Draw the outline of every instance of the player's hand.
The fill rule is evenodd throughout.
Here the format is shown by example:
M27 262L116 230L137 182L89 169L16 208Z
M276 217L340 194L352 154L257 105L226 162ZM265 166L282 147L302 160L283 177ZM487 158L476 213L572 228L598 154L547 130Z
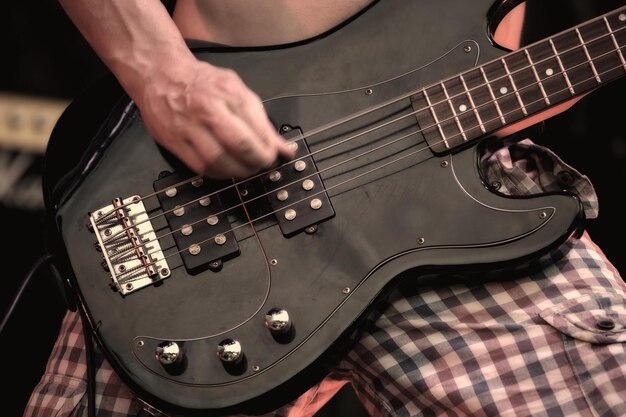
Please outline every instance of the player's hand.
M234 71L213 66L195 59L177 66L176 71L166 70L148 76L142 92L136 100L148 132L162 145L196 173L219 179L248 177L272 166L281 156L291 160L296 152L276 131L270 122L259 97L248 88Z

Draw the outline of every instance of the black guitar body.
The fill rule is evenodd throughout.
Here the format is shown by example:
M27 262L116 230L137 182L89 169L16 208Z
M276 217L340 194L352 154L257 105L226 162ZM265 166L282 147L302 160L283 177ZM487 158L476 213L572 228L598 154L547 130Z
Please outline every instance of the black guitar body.
M294 174L293 165L286 165L290 200L278 207L271 180L211 185L227 213L219 219L229 248L198 263L176 235L175 216L156 216L167 209L166 197L148 197L190 176L145 131L140 115L115 83L103 84L73 103L57 124L48 149L44 176L50 236L61 265L105 355L126 383L147 403L167 412L205 415L268 411L303 391L324 374L331 356L340 351L342 336L353 329L368 308L396 283L399 275L413 279L416 286L427 283L427 273L442 271L473 272L514 266L556 247L577 232L583 216L579 200L567 193L520 198L507 197L489 190L479 174L476 142L442 155L433 153L422 135L407 93L507 53L491 44L487 24L492 0L386 0L378 2L343 26L308 42L272 48L218 48L195 51L199 59L234 69L263 100L274 126L300 141L300 154L307 164L304 173ZM111 271L102 266L103 253L94 247L98 237L88 226L91 214L110 205L115 197L124 201L134 196L142 196L154 230L168 264L165 278L129 294L111 288ZM293 327L284 337L273 335L264 325L267 312L278 307L287 311ZM217 346L226 339L239 341L244 358L231 365L217 358ZM183 360L171 367L154 358L159 344L174 341L183 353ZM315 180L311 198L300 185L307 177ZM285 203L297 208L295 220L285 220ZM313 197L319 197L322 209L311 209ZM402 95L406 98L385 106L377 106Z

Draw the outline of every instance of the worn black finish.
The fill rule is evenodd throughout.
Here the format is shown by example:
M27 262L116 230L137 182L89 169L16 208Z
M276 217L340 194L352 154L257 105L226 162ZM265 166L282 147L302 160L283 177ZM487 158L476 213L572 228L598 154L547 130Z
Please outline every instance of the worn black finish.
M85 95L63 116L53 135L46 163L46 197L51 229L59 258L68 257L63 267L95 331L98 342L126 383L153 406L176 412L212 414L269 410L300 392L323 373L338 340L389 287L396 284L399 273L420 285L431 271L475 271L512 266L551 249L574 234L583 218L580 203L574 196L563 193L524 198L508 198L488 190L478 174L476 147L445 156L435 156L418 133L409 98L324 131L319 128L506 53L491 44L485 21L492 0L474 0L469 8L466 0L386 0L375 4L348 24L308 42L274 48L196 51L198 58L235 69L262 98L275 126L289 125L302 129L336 216L320 222L315 233L284 236L275 220L265 217L251 228L246 218L234 218L231 223L243 226L238 231L239 255L226 260L217 272L207 270L191 276L179 261L172 269L172 275L158 287L147 287L124 297L110 290L108 274L100 268L101 255L92 248L93 236L85 226L89 212L110 203L112 197L152 194L154 181L162 171L177 171L176 163L155 144L127 98L106 87L106 102L101 95ZM265 313L276 306L288 310L296 330L290 343L277 343L263 324ZM180 342L186 355L184 372L169 372L154 359L155 346L166 340ZM229 373L215 355L218 342L228 338L241 341L245 354L244 369ZM61 158L58 151L75 129L94 137L86 151ZM99 104L90 129L78 117L92 101ZM475 46L469 54L462 49L469 41ZM446 22L447 32L441 32L441 22Z

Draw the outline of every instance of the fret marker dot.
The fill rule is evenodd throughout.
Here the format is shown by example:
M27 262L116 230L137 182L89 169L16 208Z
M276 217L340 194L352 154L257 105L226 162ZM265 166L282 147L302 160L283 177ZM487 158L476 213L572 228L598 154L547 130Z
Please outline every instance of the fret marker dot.
M545 74L549 76L553 75L554 74L554 70L552 68L548 68L547 70L546 68Z
M459 111L463 112L467 110L467 106L465 104L461 104L459 107Z
M626 21L626 14L622 13L621 13L618 18L619 18L620 21Z
M499 91L502 94L506 94L508 91L507 87L504 87L504 86L500 88Z

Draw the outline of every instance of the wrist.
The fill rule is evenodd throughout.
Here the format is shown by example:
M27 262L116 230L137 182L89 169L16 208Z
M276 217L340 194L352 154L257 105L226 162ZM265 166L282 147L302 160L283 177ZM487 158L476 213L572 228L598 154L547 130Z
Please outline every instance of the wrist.
M148 97L155 94L176 93L183 90L187 84L187 78L194 73L194 68L198 63L197 59L187 48L180 50L166 48L166 52L152 51L145 55L135 55L134 64L129 64L129 59L120 66L125 67L114 71L120 82L131 98L141 107Z

